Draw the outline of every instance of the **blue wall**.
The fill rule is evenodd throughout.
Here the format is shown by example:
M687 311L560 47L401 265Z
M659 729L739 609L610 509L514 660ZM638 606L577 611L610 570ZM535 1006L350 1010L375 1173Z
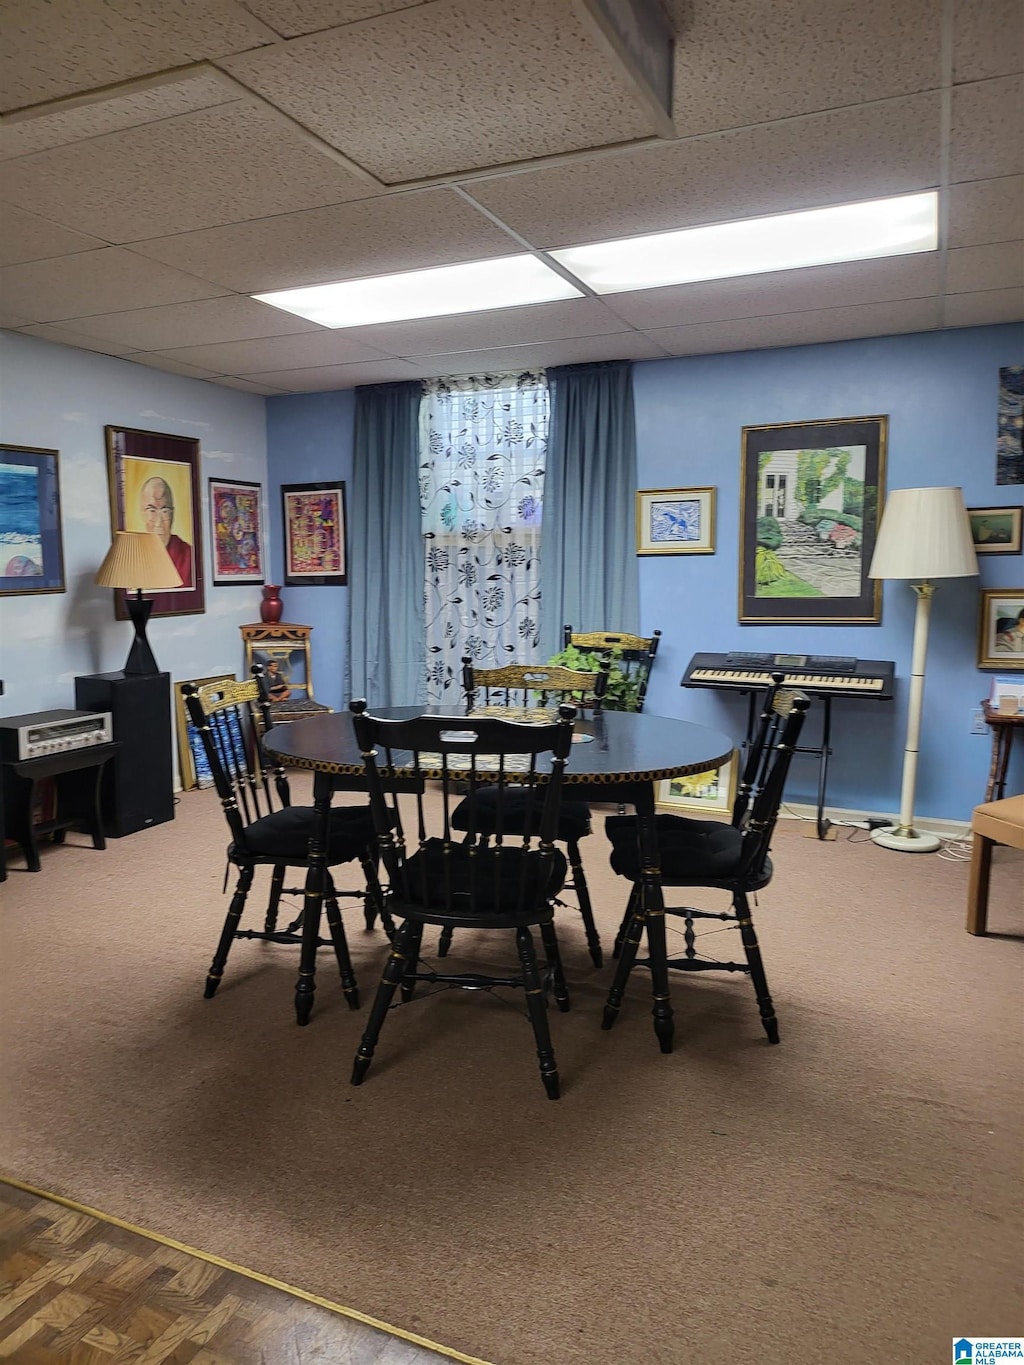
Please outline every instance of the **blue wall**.
M999 366L1024 362L1024 326L1017 324L793 348L639 363L634 367L640 488L714 485L718 491L716 552L713 556L645 557L640 562L642 627L663 631L663 643L649 693L649 710L715 724L742 738L746 705L737 697L680 688L679 681L693 651L743 649L840 654L895 660L899 686L894 703L847 701L835 703L829 806L890 812L898 808L915 597L907 584L886 583L881 626L740 626L737 622L740 441L742 426L874 414L889 415L887 488L951 484L962 486L968 506L1020 504L1024 487L995 486L996 398ZM919 815L966 821L984 791L989 759L989 738L969 735L970 712L987 693L993 673L980 673L975 665L979 587L1024 587L1024 560L1016 556L981 557L981 579L951 580L940 587L933 606L916 811ZM281 547L277 483L350 477L354 395L343 392L268 399L268 462L274 546ZM317 698L335 706L344 705L348 588L286 588L284 617L314 624L314 680ZM814 799L817 760L805 757L795 763L789 793L793 801ZM1024 790L1024 753L1016 754L1010 790Z

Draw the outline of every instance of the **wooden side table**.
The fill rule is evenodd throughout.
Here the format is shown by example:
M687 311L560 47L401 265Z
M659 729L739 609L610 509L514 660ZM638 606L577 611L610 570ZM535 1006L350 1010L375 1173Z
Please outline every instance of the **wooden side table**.
M4 762L1 767L6 809L7 836L18 844L26 860L28 871L37 872L41 869L38 844L41 837L51 834L61 843L65 830L72 828L84 829L92 838L94 848L105 849L105 841L100 802L100 782L105 764L118 753L121 744L114 742L42 756L34 759ZM55 817L35 825L33 819L38 783L47 778L54 779L57 799Z
M991 707L987 701L981 702L985 719L992 731L992 754L985 799L985 804L1004 798L1007 772L1015 734L1024 727L1024 713L1004 714Z

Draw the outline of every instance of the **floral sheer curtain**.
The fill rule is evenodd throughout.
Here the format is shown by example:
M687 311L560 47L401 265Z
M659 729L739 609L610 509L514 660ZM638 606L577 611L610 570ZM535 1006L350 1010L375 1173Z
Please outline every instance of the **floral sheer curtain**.
M428 702L432 704L455 702L461 695L461 657L467 654L488 668L512 662L529 663L537 658L540 610L540 538L548 424L548 390L543 372L426 380L420 407L420 496L425 558L425 611Z

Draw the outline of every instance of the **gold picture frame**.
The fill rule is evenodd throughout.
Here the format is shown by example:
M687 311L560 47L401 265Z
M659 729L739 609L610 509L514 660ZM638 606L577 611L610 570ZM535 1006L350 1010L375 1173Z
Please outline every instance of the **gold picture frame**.
M179 774L182 791L213 785L212 777L205 781L197 772L196 759L198 754L200 767L205 769L205 759L197 735L193 746L194 729L190 723L185 705L184 688L191 683L197 687L214 683L237 682L236 674L226 671L200 678L182 680L174 683L175 719Z
M1024 587L981 590L977 667L980 668L1017 671L1024 670Z
M738 783L738 753L734 750L730 759L719 768L708 769L702 772L659 781L656 794L656 808L660 810L731 815Z
M715 552L716 487L694 487L674 489L644 489L636 491L636 551L637 555L711 554Z

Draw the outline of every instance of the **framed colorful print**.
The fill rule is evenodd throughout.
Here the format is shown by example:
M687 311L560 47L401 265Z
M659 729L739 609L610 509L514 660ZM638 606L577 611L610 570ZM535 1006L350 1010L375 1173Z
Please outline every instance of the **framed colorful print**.
M977 666L981 668L996 668L1002 670L1024 670L1024 588L1016 589L990 589L982 591L981 596Z
M998 393L996 485L1024 484L1024 365L1013 365L1000 368Z
M1022 549L1022 521L1024 517L1024 506L1006 507L967 508L974 546L976 554L1011 554L1020 553Z
M883 501L887 427L885 415L742 428L739 620L747 624L878 624L881 618L882 584L868 576Z
M58 593L66 591L62 536L58 450L0 445L0 595Z
M210 478L208 482L212 556L212 583L216 586L236 584L263 584L265 580L264 557L264 535L261 484Z
M199 735L189 719L184 698L184 688L190 682L198 686L214 683L233 682L238 681L233 673L225 673L174 683L176 732L181 786L183 791L199 788L212 787L214 783L208 760Z
M656 797L656 808L670 810L703 811L709 813L731 813L737 789L737 756L735 752L730 760L720 768L707 770L701 773L665 779L659 782Z
M344 482L282 485L286 585L345 585L347 580Z
M666 490L638 490L636 494L636 542L638 555L715 553L715 487Z
M181 577L183 587L143 595L153 601L153 617L201 613L205 611L199 481L200 475L200 441L161 433L106 426L109 491L112 530L147 531L158 533ZM127 619L124 589L115 589L115 609L118 620Z

